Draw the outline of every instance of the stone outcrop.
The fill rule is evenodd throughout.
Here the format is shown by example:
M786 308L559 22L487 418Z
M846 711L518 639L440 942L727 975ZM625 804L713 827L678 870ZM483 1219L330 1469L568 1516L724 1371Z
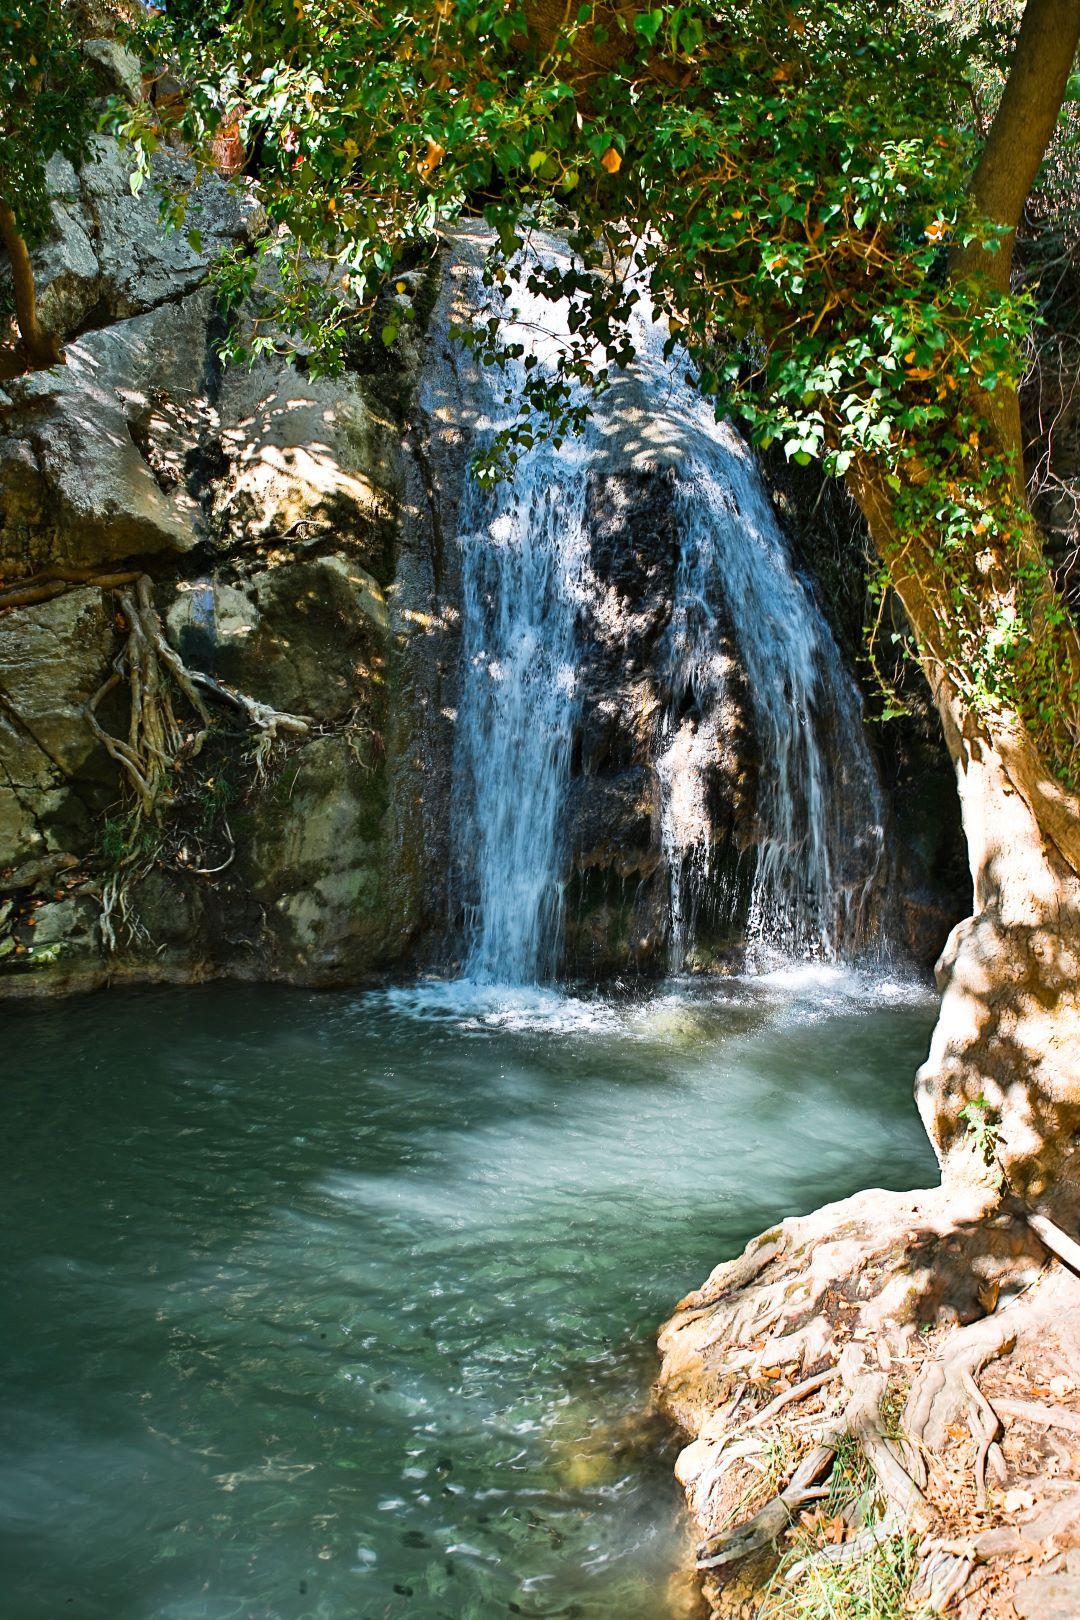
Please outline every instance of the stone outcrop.
M65 365L10 381L0 402L0 985L14 994L72 988L126 978L285 977L314 983L355 982L416 963L443 923L424 881L423 823L415 811L434 757L424 737L434 670L431 538L422 518L423 485L403 444L412 373L314 378L283 355L223 372L216 355L223 332L207 270L221 247L244 247L262 224L243 187L212 176L193 189L187 215L198 245L159 222L161 189L187 180L179 157L165 150L144 190L133 195L127 165L114 143L101 138L78 176L62 159L51 164L54 233L35 259L43 320L65 343ZM180 754L169 802L152 821L137 825L118 764L100 738L126 738L133 694L112 676L128 635L123 596L145 575L169 645L202 685L212 724L198 753ZM271 739L251 718L274 712L300 717L300 727ZM172 692L189 740L201 730L195 709ZM102 72L123 74L110 49Z
M353 983L453 962L462 904L454 831L461 580L455 537L477 396L467 356L448 335L464 308L463 240L430 271L405 270L394 297L415 309L393 354L363 345L339 377L311 377L302 356L262 355L252 366L222 366L217 353L226 334L208 271L221 250L247 252L264 223L243 182L211 175L194 184L179 154L163 146L140 190L116 144L101 136L78 175L62 158L49 165L54 231L34 259L44 325L64 343L65 364L11 380L0 397L0 979L10 993L32 993L128 978L283 977L311 983ZM564 820L568 872L562 973L587 977L666 969L670 890L661 844L657 743L674 710L666 648L679 552L672 459L679 446L651 436L646 404L627 380L588 477L589 572L580 621L580 701ZM118 749L131 725L124 598L144 576L168 645L196 677L212 723L206 736L192 703L174 691L183 741L168 804L150 826L135 824ZM707 784L717 886L756 839L753 706L733 639L718 623L726 693ZM698 921L696 966L737 959L738 917ZM110 46L98 66L112 93L137 95L136 77ZM163 229L161 198L187 188L185 229ZM940 943L934 921L909 931L916 955L928 962ZM916 849L930 822L916 813L902 846ZM296 721L280 734L263 723L275 711Z

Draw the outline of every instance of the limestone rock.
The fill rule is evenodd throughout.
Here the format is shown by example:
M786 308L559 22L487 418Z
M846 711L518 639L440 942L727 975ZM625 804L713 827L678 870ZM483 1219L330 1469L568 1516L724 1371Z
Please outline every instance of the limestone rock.
M165 300L192 290L204 280L210 265L222 247L249 239L261 224L261 213L242 183L231 184L212 174L193 187L190 167L175 153L164 147L155 152L149 183L135 196L130 187L130 165L114 141L99 138L80 176L81 194L93 221L102 278L102 302L111 318L119 319L146 311ZM167 230L159 217L162 197L172 187L189 195L184 230ZM201 239L197 249L188 237L195 230Z
M395 514L394 490L396 475L385 423L355 377L312 378L279 361L263 361L250 368L231 367L223 377L219 404L223 450L228 462L228 474L215 489L214 512L218 532L231 538L246 534L264 540L299 533L305 538L332 533L335 542L354 541L377 568L387 529Z
M0 688L4 695L4 706L55 769L69 776L78 770L96 745L83 714L83 706L103 680L116 637L110 614L101 590L88 586L59 597L0 617Z
M104 94L121 96L134 105L143 99L141 64L137 56L113 38L96 38L85 41L82 50L93 66L97 80Z
M386 820L388 809L386 783L362 734L319 737L290 758L271 791L262 796L255 811L251 851L251 891L267 908L267 924L286 968L317 980L385 967L399 957L404 929L387 900Z
M14 610L0 616L0 869L9 869L49 851L65 850L88 832L86 807L81 796L105 767L82 710L106 677L116 638L109 610L101 592L88 586L34 607Z
M336 553L275 565L233 582L195 580L178 593L166 616L170 635L186 662L280 710L306 715L319 720L340 719L369 702L372 684L379 684L386 666L388 618L383 592L371 575L345 555Z
M245 183L210 174L195 183L192 169L180 155L164 146L155 153L148 182L134 194L131 187L132 161L113 138L98 135L91 140L88 158L78 175L65 158L51 158L46 174L52 201L52 234L33 256L42 325L66 341L90 321L96 326L138 315L194 290L205 280L211 263L224 247L250 240L262 227L263 215ZM162 201L173 191L188 198L184 229L167 229L162 219Z
M17 378L8 386L11 408L3 417L4 438L0 438L0 560L6 573L45 567L84 567L164 551L184 552L194 544L197 505L185 487L186 465L206 421L206 406L201 396L209 303L206 290L189 298L87 336L68 346L66 366Z
M1080 1575L1062 1573L1054 1575L1032 1575L1018 1583L1013 1592L1013 1604L1024 1620L1075 1620L1075 1616L1080 1613Z
M56 154L47 165L46 176L51 199L52 235L35 253L33 259L38 301L38 314L43 328L52 333L67 335L77 330L99 298L100 264L87 228L90 224L81 206L78 176L68 160Z

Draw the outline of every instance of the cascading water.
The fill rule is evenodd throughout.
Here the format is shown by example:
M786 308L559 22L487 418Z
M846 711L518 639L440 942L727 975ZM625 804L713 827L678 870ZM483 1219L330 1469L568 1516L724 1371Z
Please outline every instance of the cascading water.
M719 423L686 374L686 360L663 355L666 332L645 313L635 317L636 364L598 405L588 435L557 450L537 437L505 480L488 492L468 481L459 527L463 588L463 678L458 731L458 838L468 894L463 974L482 983L536 984L555 973L559 949L565 858L561 828L578 702L579 622L589 610L593 585L586 507L590 469L624 463L672 472L679 555L663 656L670 703L659 721L653 759L659 790L661 839L670 885L669 967L677 971L688 961L702 907L744 923L748 957L758 967L780 958L836 955L855 940L883 863L883 812L877 776L864 739L859 696L809 588L798 575L751 453L730 425ZM729 723L733 650L757 741L756 819L735 873L722 881L715 859L711 783ZM541 367L551 365L565 311L516 287L512 302L517 317L505 334ZM525 372L520 360L478 379L478 430L482 436L517 418Z
M879 782L864 736L860 698L812 593L797 573L753 457L730 424L717 422L710 406L663 355L664 331L643 322L637 336L640 364L665 411L679 418L681 447L676 494L680 551L667 653L672 700L658 763L662 792L663 842L671 886L670 966L684 965L700 907L713 878L708 782L730 680L728 660L722 656L723 626L730 625L753 714L759 754L755 841L746 928L748 955L756 966L780 956L834 955L859 941L884 854L884 814ZM713 898L732 910L739 902L734 891Z
M531 984L549 978L555 970L561 919L563 884L560 815L567 781L575 710L575 627L587 550L584 519L587 446L581 440L557 450L540 441L521 455L512 476L485 490L469 479L463 503L459 539L462 560L464 673L459 722L459 770L471 816L467 832L475 896L467 909L464 975L477 983ZM488 433L517 418L525 375L521 363L485 379L479 431ZM532 321L507 337L529 332L529 352L542 356L543 346ZM532 313L550 322L553 312L547 304Z

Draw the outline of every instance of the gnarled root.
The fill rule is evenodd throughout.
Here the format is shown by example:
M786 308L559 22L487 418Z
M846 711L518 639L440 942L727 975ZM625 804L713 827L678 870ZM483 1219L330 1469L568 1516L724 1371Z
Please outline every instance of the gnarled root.
M1060 1368L1080 1367L1080 1280L1052 1260L1028 1226L1023 1208L989 1202L985 1193L936 1191L916 1194L866 1193L765 1234L685 1301L661 1335L660 1406L694 1437L675 1467L694 1517L706 1534L696 1558L715 1615L756 1615L779 1564L780 1591L812 1579L816 1586L864 1563L901 1570L910 1598L935 1613L951 1607L973 1619L1006 1614L1018 1549L1042 1522L1036 1549L1025 1552L1019 1578L1031 1579L1031 1557L1058 1557L1066 1530L1080 1544L1080 1466L1065 1446L1052 1444L1055 1408L1022 1399ZM1075 1513L1043 1498L1076 1475ZM1031 1505L1037 1509L1030 1531L1008 1520ZM1080 1427L1080 1411L1062 1408L1061 1429ZM774 1468L763 1478L761 1458L771 1454ZM1001 1588L1001 1606L984 1598Z
M307 717L280 712L198 671L190 670L167 639L152 600L150 577L141 575L134 591L119 592L119 603L129 627L129 634L109 677L86 705L86 715L94 734L121 767L134 792L140 816L154 819L172 799L170 782L179 764L198 755L212 721L202 695L203 691L240 713L257 735L255 758L258 775L263 776L272 745L283 737L308 734L312 723ZM109 734L100 724L96 712L106 696L126 679L130 689L130 714L127 740ZM186 730L178 718L173 700L174 686L198 716L199 726Z
M210 715L183 662L167 642L151 596L151 582L145 574L138 579L134 594L126 590L119 592L119 604L130 629L110 676L87 703L85 712L93 733L123 770L142 817L155 819L163 805L171 801L170 779L181 759L197 756L210 725ZM104 698L126 679L131 694L127 740L109 734L97 719L97 711ZM172 691L163 669L196 712L200 726L185 733L174 708Z
M312 722L305 717L278 711L198 671L190 670L168 641L153 603L150 577L141 574L133 590L121 590L117 597L129 631L109 676L85 706L85 715L95 736L119 766L135 800L124 854L101 888L101 941L110 955L118 948L120 929L130 941L141 932L127 895L130 884L147 871L159 852L161 834L155 832L164 811L175 802L177 774L183 764L199 755L212 724L204 693L239 713L256 738L253 754L257 776L263 778L275 742L310 733ZM130 699L127 737L114 736L101 724L97 710L110 693L126 682ZM199 876L216 876L232 863L236 846L225 822L229 850L226 860L213 867L195 865L183 852L177 863ZM195 719L182 719L177 710L177 696L185 700Z

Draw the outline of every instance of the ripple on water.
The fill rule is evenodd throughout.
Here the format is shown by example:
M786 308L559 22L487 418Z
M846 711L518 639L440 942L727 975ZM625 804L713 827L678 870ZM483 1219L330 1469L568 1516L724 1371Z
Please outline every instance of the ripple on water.
M698 980L606 996L430 983L364 997L219 986L188 992L135 992L8 1014L10 1048L21 1055L8 1095L9 1166L0 1195L9 1240L0 1258L10 1308L2 1345L0 1416L10 1436L0 1470L7 1611L20 1620L240 1620L500 1620L508 1613L661 1620L667 1580L682 1554L678 1499L656 1435L639 1422L655 1365L652 1336L673 1302L762 1225L870 1182L912 1186L934 1165L911 1104L911 1076L925 1051L934 1006L922 988L818 968L719 983Z

